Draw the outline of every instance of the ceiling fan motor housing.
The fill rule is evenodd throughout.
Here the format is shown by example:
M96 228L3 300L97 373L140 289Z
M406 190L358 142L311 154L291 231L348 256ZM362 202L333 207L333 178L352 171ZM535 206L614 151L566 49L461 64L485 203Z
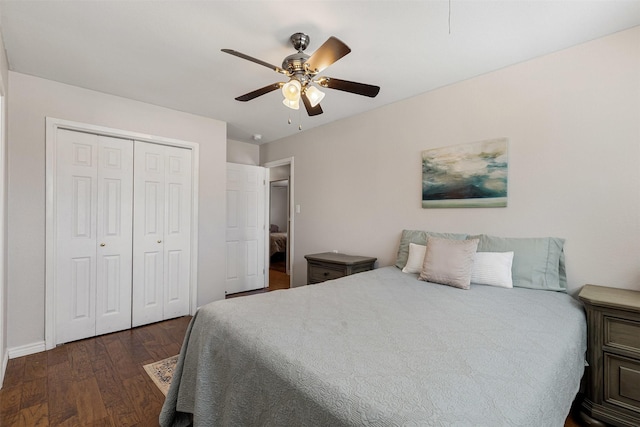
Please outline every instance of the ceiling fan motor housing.
M288 76L295 78L301 82L302 84L307 83L310 79L309 72L305 66L305 64L310 56L302 52L298 52L291 55L287 56L284 60L282 64L282 68L286 71Z
M308 46L310 41L310 37L306 34L301 32L300 32L293 34L290 38L290 40L295 49L300 52L304 51Z

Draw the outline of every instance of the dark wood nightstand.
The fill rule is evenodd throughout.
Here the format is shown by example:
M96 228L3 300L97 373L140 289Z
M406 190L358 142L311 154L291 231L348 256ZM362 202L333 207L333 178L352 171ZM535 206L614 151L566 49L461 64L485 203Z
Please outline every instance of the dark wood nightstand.
M585 398L582 404L582 416L590 425L601 426L608 424L628 427L640 425L640 292L592 285L585 285L579 295L585 306L587 316L588 340L587 361L589 365L586 372L587 378Z
M374 264L377 258L370 257L346 255L341 253L326 252L317 254L305 255L307 262L307 278L308 284L314 284L370 270L374 269Z

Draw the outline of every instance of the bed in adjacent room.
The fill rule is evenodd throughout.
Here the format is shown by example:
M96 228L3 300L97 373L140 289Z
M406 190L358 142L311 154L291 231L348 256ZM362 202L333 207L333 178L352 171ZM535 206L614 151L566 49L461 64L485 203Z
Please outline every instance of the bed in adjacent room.
M270 232L270 257L277 253L286 253L287 249L287 232Z
M531 287L471 284L467 289L419 280L423 273L406 271L412 261L408 243L430 241L429 235L406 237L404 232L397 264L315 285L216 302L201 308L191 322L161 417L161 425L304 425L325 426L388 425L445 426L563 426L583 374L586 343L585 317L581 304L567 294L544 288L556 285L538 269L531 270ZM520 275L530 267L522 263L530 248L521 249L515 242L517 256L512 258L514 284L522 284ZM549 264L549 241L533 244L541 262L560 273L559 258ZM500 249L501 241L494 240L476 245L478 251L492 247ZM447 263L457 256L448 252Z

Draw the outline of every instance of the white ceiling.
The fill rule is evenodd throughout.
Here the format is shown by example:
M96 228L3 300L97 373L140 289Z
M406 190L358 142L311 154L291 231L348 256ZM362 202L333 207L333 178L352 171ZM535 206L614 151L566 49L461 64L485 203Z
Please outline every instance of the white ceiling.
M597 1L443 0L421 1L186 1L12 1L0 0L1 29L11 70L225 121L230 139L251 142L254 134L262 134L261 144L299 132L298 124L307 129L405 99L424 92L635 26L640 25L640 0L631 1L603 0ZM277 91L245 103L233 100L238 96L272 83L286 80L283 76L259 65L221 52L221 48L230 48L279 66L287 55L296 52L287 40L295 32L306 32L312 39L306 53L311 54L330 36L336 36L352 48L352 52L325 70L322 75L381 86L380 94L374 99L329 89L322 104L324 114L314 117L287 108L281 103L282 95ZM286 124L291 112L292 125Z

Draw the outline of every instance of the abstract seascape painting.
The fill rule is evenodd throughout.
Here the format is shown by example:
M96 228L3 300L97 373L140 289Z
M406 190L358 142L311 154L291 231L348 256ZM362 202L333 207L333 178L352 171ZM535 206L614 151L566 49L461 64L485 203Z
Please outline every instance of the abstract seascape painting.
M507 138L500 138L459 145L427 150L422 152L422 208L483 207L507 207L508 154L507 150L508 142Z

